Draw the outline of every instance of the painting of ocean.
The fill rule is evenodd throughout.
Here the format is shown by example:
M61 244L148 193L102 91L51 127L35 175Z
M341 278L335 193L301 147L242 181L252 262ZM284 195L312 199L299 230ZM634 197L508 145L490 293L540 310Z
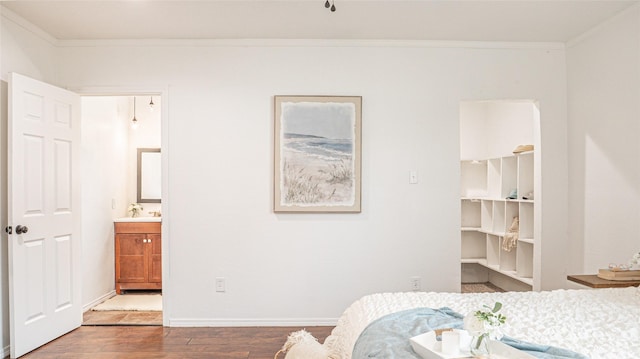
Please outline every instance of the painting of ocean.
M278 139L279 149L277 153L278 171L278 179L279 205L285 208L314 208L318 207L339 209L346 207L353 207L359 199L358 177L359 169L356 165L359 148L356 134L358 130L354 103L332 102L304 102L282 102L278 126L279 130Z

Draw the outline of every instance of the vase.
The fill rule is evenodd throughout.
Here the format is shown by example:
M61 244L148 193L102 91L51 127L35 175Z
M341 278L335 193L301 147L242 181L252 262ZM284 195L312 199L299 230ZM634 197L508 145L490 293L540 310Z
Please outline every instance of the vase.
M472 355L477 358L490 358L489 343L489 337L488 333L482 333L484 334L474 335L472 338L470 346L470 350Z

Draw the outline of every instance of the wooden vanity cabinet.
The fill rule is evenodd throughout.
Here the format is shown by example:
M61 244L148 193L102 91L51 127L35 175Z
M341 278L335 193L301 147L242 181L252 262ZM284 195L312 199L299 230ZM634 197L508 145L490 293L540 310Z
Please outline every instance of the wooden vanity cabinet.
M115 222L115 283L116 293L120 294L122 290L162 289L161 248L161 222Z

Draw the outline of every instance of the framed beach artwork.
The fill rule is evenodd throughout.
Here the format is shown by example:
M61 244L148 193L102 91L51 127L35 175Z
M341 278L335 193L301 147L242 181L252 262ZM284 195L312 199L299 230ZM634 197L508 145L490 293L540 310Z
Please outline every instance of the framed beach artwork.
M274 107L275 138L274 145L274 212L361 212L361 112L362 98L357 96L275 96Z

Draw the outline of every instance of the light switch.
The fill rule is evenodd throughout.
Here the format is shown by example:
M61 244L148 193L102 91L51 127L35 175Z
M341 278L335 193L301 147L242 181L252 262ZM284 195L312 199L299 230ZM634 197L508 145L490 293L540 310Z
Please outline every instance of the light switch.
M216 277L215 280L215 288L216 292L225 292L226 290L226 283L225 278L221 277Z
M418 182L418 172L414 170L412 170L411 172L410 170L410 174L409 183L412 184L417 184Z

